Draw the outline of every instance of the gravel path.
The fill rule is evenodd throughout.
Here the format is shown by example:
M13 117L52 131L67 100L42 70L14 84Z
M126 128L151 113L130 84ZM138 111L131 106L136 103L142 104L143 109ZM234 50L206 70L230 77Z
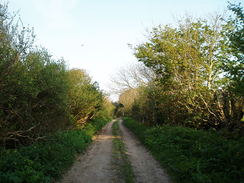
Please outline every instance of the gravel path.
M105 126L102 130L99 135L96 136L93 143L88 149L85 154L80 155L77 160L69 171L65 174L63 179L60 183L115 183L120 181L117 176L115 168L113 168L112 159L112 142L113 138L117 138L112 135L112 128L113 121ZM159 164L145 148L137 139L127 128L123 126L121 119L119 125L127 151L128 157L131 162L135 177L135 183L170 183L169 178L162 169Z
M169 178L159 164L145 148L137 139L122 123L122 121L121 120L119 124L123 135L123 139L126 147L127 149L128 157L131 162L135 177L135 182L138 183L170 183L170 179Z
M94 141L90 147L88 149L85 154L82 154L74 164L72 168L68 171L66 175L64 175L64 179L60 182L63 183L111 183L116 182L116 178L115 173L112 168L112 139L113 139L111 127L113 123L114 122L110 122L103 128L100 134L95 137Z

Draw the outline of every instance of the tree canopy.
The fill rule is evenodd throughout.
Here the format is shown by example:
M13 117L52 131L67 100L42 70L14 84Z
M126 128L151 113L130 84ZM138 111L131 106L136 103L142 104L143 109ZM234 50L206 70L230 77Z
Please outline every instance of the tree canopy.
M43 138L48 135L57 131L84 125L88 121L98 115L104 115L101 117L111 117L111 106L106 96L99 88L97 83L92 81L90 77L84 70L78 69L68 69L65 60L61 59L54 59L46 49L34 47L34 34L32 28L24 27L8 12L8 6L0 4L0 97L0 144L7 147L11 147L21 144L28 144Z
M197 128L209 129L210 128L216 129L227 128L230 130L242 128L241 120L243 116L243 52L243 9L240 5L229 4L229 10L234 13L229 18L225 19L221 16L217 15L210 20L204 19L192 19L188 17L179 21L178 25L174 26L166 25L161 25L152 29L148 36L148 41L133 47L135 55L139 62L152 71L155 76L153 80L147 81L147 84L139 85L133 88L137 93L136 97L128 96L126 101L123 97L129 94L130 88L121 93L119 102L126 107L120 109L142 121L153 124L160 124L165 123L182 125ZM128 109L128 101L132 101Z

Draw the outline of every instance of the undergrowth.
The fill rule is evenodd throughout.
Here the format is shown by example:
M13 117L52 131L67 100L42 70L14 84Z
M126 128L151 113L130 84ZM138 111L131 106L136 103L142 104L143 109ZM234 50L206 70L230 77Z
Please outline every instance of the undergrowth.
M152 153L162 166L166 168L171 176L176 182L183 183L243 183L244 181L244 138L236 140L231 140L217 134L217 133L192 129L183 127L163 126L149 127L139 123L129 118L125 118L124 121L125 126L135 133L144 144Z
M49 183L59 179L65 171L71 166L74 161L77 154L83 152L86 148L92 141L92 136L106 124L107 120L96 119L88 123L86 127L82 129L78 130L72 130L59 132L54 135L49 137L42 141L29 146L23 147L16 149L0 149L0 183L43 183Z

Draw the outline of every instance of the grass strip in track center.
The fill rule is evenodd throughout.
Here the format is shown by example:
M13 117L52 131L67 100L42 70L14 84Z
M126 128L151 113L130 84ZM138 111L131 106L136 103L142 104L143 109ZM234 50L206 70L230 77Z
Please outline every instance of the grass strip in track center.
M131 164L126 153L126 148L123 141L121 137L121 132L119 126L118 121L117 121L113 123L112 129L112 133L115 137L113 140L113 166L114 166L118 176L120 180L118 180L118 182L133 183L134 183L134 175Z

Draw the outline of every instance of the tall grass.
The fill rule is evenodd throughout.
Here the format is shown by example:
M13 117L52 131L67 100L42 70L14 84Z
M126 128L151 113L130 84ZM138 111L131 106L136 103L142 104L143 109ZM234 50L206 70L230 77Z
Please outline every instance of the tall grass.
M113 139L113 163L114 169L115 169L120 180L120 181L117 180L118 182L133 183L135 182L134 172L133 171L131 163L128 158L127 151L124 143L121 136L122 136L122 132L120 130L119 126L118 121L117 121L113 123L112 130L112 134L116 137L114 138Z
M180 127L166 126L148 127L133 120L125 117L124 122L125 126L135 133L139 138L152 153L162 166L168 170L168 172L176 182L183 183L240 183L244 182L244 138L233 140L227 139L214 132L195 130L190 128Z
M92 136L95 133L105 125L107 121L98 119L90 122L84 129L76 130L72 130L59 132L54 135L49 137L42 141L26 147L22 147L18 149L0 149L0 183L46 183L53 182L61 177L64 172L71 166L74 161L77 154L83 152L86 148L92 141Z

